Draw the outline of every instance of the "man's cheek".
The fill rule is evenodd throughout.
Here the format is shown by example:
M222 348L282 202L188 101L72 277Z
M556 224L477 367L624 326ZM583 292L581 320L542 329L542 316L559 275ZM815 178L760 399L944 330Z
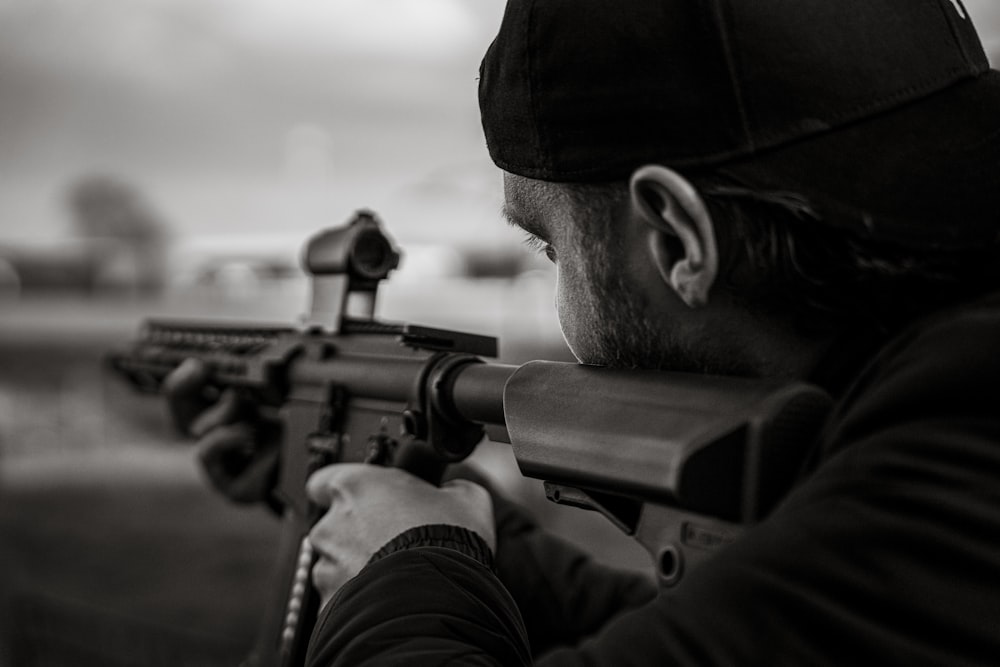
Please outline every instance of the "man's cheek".
M567 296L564 291L565 283L565 275L563 270L557 265L556 271L557 275L556 286L554 297L554 304L561 332L565 342L575 357L580 360L574 341L574 335L575 329L573 321L571 319L572 310L568 304Z
M590 342L593 338L593 329L598 323L587 312L591 310L584 299L582 290L573 289L580 286L569 279L564 270L557 269L557 286L555 300L555 305L562 335L571 352L578 361L585 363L592 360L593 351Z

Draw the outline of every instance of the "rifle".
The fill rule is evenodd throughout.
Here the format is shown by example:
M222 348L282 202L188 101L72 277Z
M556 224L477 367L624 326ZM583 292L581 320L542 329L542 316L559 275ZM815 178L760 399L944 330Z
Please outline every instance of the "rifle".
M652 371L621 370L538 360L517 366L483 360L496 355L496 338L374 319L377 286L398 264L400 255L372 213L360 210L349 224L314 235L303 252L303 264L312 281L312 306L301 327L187 322L147 321L134 343L108 357L112 367L141 391L158 392L165 377L188 357L199 358L210 370L213 385L236 388L247 400L276 409L283 424L278 481L274 493L283 502L283 530L275 572L277 597L266 612L251 664L270 667L301 665L318 610L318 596L308 580L314 557L306 535L318 516L304 492L308 474L329 463L362 461L399 467L438 485L447 466L466 458L483 438L510 444L522 474L544 481L547 497L554 502L599 511L650 552L661 587L676 586L684 573L769 513L792 485L807 449L832 405L827 394L808 384Z

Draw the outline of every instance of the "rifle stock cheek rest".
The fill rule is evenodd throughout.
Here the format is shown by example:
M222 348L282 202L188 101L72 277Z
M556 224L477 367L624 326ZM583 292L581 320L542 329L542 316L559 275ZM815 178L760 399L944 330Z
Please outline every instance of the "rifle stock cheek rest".
M737 538L744 526L762 519L793 485L811 443L828 415L832 402L825 393L811 385L650 371L621 370L536 360L517 368L506 384L503 397L507 436L523 475L546 480L546 495L557 503L599 511L642 544L651 555L661 588L676 585L688 570Z
M829 410L830 400L820 389L804 384L652 371L619 370L575 364L537 361L520 366L503 389L506 426L520 470L527 476L666 505L731 521L749 522L757 520L790 488L807 448Z

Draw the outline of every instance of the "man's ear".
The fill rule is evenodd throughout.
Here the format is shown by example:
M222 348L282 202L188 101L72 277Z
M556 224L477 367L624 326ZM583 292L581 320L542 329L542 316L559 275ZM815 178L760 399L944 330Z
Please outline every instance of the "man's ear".
M661 165L648 165L635 170L630 180L631 204L635 215L649 227L647 241L651 258L663 279L690 308L702 307L708 303L710 291L718 275L718 250L712 220L704 203L693 186L679 174Z

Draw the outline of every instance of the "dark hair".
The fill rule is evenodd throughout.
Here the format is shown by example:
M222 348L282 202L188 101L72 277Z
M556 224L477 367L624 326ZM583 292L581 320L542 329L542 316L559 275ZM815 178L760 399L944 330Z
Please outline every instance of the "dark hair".
M739 187L713 175L690 176L689 180L696 186L713 218L721 259L720 278L739 303L753 310L789 319L803 335L828 335L849 327L873 329L889 334L926 313L1000 288L1000 244L959 250L928 246L912 247L868 238L824 224L807 199L793 192L761 192ZM590 213L587 217L612 224L613 211L628 199L627 185L617 182L593 184L560 184L578 207ZM615 236L611 229L588 230L612 243Z
M1000 287L1000 246L992 245L958 250L924 245L916 247L872 239L826 225L804 197L791 192L760 192L733 187L711 177L693 179L713 218L723 264L720 273L729 289L748 305L774 313L789 315L798 329L806 335L830 333L847 326L862 326L890 333L922 315ZM742 275L753 276L746 284L739 281Z

